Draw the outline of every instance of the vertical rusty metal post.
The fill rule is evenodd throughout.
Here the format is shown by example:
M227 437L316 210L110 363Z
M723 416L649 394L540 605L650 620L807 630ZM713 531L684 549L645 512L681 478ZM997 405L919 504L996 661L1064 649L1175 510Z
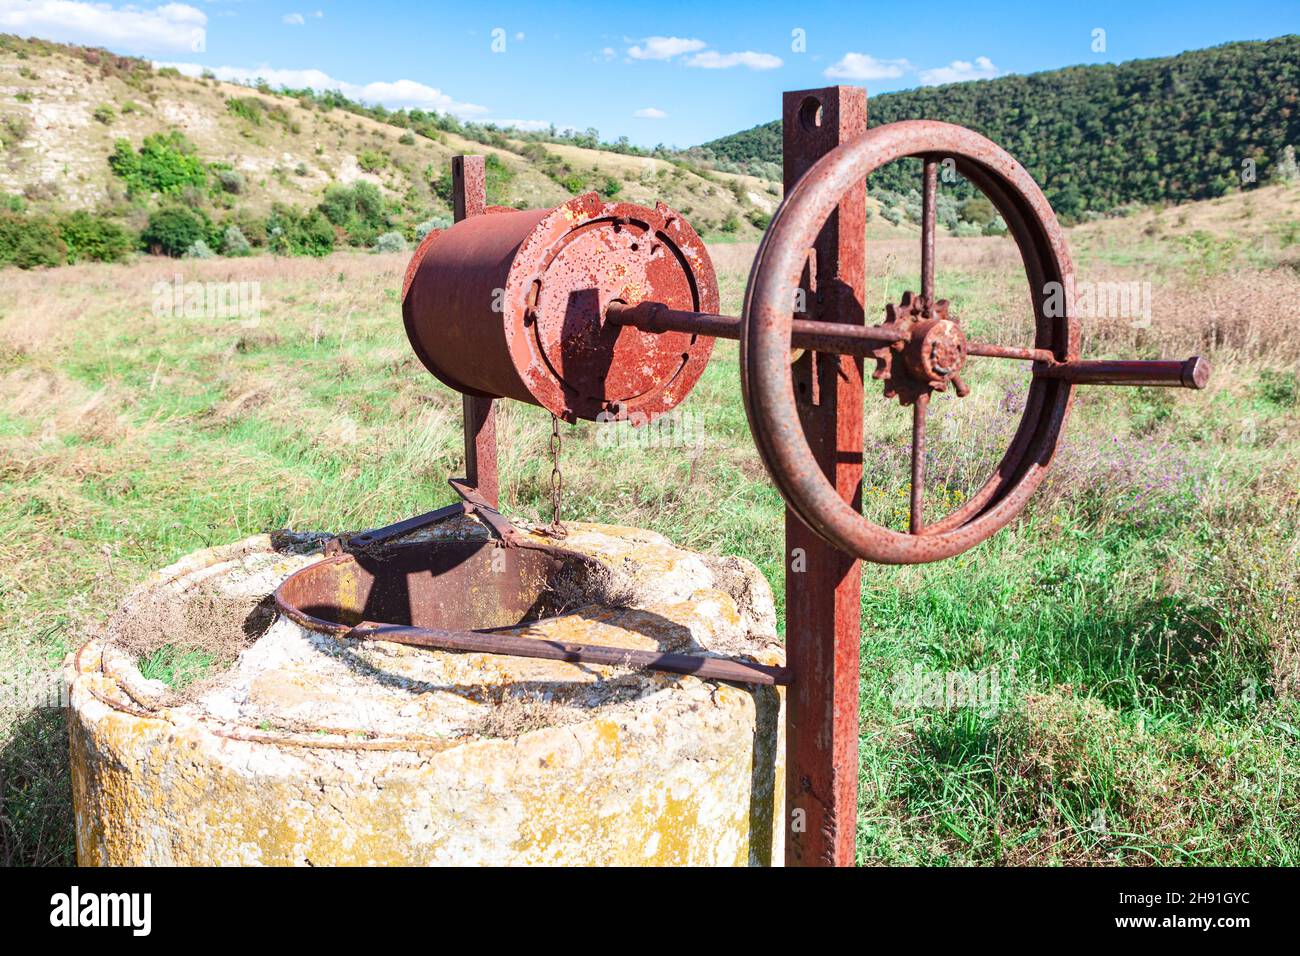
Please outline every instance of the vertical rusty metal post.
M860 562L826 542L786 510L787 661L793 676L787 699L786 865L852 865L855 858L858 770L859 656L861 605ZM819 466L846 500L861 508L863 359L830 353L804 352L792 371L802 425ZM807 271L807 313L817 320L862 325L864 321L865 269L865 182L847 191L817 238ZM784 185L787 192L821 156L867 131L867 91L852 86L784 93L783 106Z
M476 488L481 496L494 508L499 507L499 485L494 400L489 398L465 395L463 399L463 424L467 483ZM452 158L453 210L455 222L486 213L485 157L457 155Z

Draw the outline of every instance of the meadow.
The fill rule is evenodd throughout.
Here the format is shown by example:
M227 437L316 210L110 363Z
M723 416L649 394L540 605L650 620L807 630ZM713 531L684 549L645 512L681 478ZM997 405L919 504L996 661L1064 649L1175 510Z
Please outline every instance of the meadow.
M972 551L938 565L864 568L858 861L863 864L1300 865L1300 340L1294 333L1300 290L1300 188L1272 188L1075 227L1068 232L1081 280L1151 283L1151 322L1109 316L1084 322L1086 357L1208 357L1215 370L1207 390L1081 389L1051 476L1016 523ZM325 259L159 260L0 273L0 687L0 864L68 864L73 858L64 715L31 695L140 579L190 551L272 529L362 530L450 502L445 477L461 474L460 400L419 366L403 335L398 294L406 256L339 252ZM704 448L597 439L597 425L564 426L565 517L649 527L693 549L748 557L765 572L781 604L782 504L755 453L740 400L736 346L720 342L703 380L680 409L700 425ZM927 493L935 518L979 487L1004 450L1020 414L1029 372L1022 364L985 359L969 364L970 397L935 399ZM1014 247L1001 238L940 239L937 288L979 338L1028 345L1028 296ZM550 415L510 402L499 410L504 512L520 521L548 519ZM907 522L909 414L868 384L864 511L897 529ZM258 316L212 318L154 309L158 286L184 282L260 282ZM869 241L868 316L918 285L918 244L898 238ZM714 245L725 312L738 313L753 245ZM181 687L215 665L198 653L163 650L145 662L147 672Z

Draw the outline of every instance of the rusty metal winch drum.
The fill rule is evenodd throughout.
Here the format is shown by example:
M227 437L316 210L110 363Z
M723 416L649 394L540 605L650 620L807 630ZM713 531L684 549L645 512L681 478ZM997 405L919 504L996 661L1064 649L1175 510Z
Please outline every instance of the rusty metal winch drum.
M605 202L590 192L550 210L500 211L464 219L421 246L409 270L402 311L408 336L419 359L442 383L465 394L494 398L510 398L542 406L564 419L649 421L681 402L702 374L714 345L712 337L686 332L655 334L607 321L605 311L612 302L635 304L646 299L682 309L713 313L719 309L715 272L701 238L682 216L661 203L652 208L621 202Z

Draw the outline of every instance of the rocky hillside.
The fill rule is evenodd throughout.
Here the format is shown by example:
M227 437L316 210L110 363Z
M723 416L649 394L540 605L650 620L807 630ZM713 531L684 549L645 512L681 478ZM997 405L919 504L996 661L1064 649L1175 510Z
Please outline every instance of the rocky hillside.
M285 252L319 252L345 245L369 247L384 235L410 244L428 227L450 221L449 159L456 153L488 154L490 201L522 208L552 205L587 189L634 202L665 201L685 214L701 232L714 239L754 239L779 201L780 186L755 177L715 171L670 158L614 152L496 130L434 124L438 117L366 108L330 94L252 88L155 69L149 62L100 50L0 35L0 217L0 262L40 265L78 259L77 245L63 218L76 209L123 232L119 244L167 252L199 235L189 223L155 223L158 213L180 207L195 215L206 247L221 254L229 228L236 227L254 250L280 238ZM59 233L65 249L45 254L45 246ZM19 242L32 246L26 253L12 251Z

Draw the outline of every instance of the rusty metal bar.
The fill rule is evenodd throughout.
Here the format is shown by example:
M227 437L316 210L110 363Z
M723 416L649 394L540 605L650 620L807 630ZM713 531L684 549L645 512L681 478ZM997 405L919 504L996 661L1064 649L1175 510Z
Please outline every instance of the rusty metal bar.
M787 694L786 821L785 862L791 866L854 864L857 815L861 566L858 560L830 544L786 508L786 658L794 678ZM818 466L844 500L860 511L863 437L863 390L861 357L808 349L792 368L801 423ZM846 191L814 241L807 312L857 333L864 324L865 276L865 182ZM852 87L832 87L783 95L784 183L787 197L805 172L822 156L867 131L867 91Z
M762 685L783 685L789 682L790 672L788 668L736 660L675 653L663 653L600 645L580 644L507 634L477 631L458 631L364 622L345 632L344 637L384 641L405 645L463 652L472 652L653 670L694 676L708 680L719 680Z
M1064 380L1074 384L1175 387L1202 389L1207 384L1210 373L1209 363L1197 355L1184 361L1172 360L1148 361L1080 361L1056 364L1034 371L1037 376Z
M347 540L348 544L363 547L383 543L406 535L415 531L464 514L467 508L464 501L419 515L376 529L349 536Z
M1057 361L1055 354L1050 350L1046 349L1026 348L996 345L984 343L968 342L966 351L968 355L976 356L1002 358L1053 363Z
M463 423L467 483L476 487L485 500L495 508L499 506L499 485L494 401L490 398L465 394L463 398ZM452 160L452 194L454 218L458 222L472 216L484 215L487 209L485 161L483 156L456 155Z
M913 403L913 420L911 458L910 515L909 528L911 534L920 534L923 528L924 490L924 480L926 460L926 424L929 396L928 392L919 394Z
M927 308L933 308L934 302L936 202L937 182L937 161L927 157L924 161L923 178L922 221L922 257L921 278L922 294L927 304Z
M660 303L644 301L636 305L612 303L606 311L606 318L615 324L630 325L647 332L684 332L734 340L740 337L740 318L736 317L670 309ZM793 324L792 347L861 357L884 344L905 340L910 336L906 331L880 326L845 326L839 323L812 320L796 319Z
M1076 384L1136 385L1203 388L1208 380L1210 366L1202 357L1195 357L1185 360L1059 362L1051 350L1000 345L967 341L966 353L971 356L1011 359L1042 363L1045 367L1035 371L1036 375L1066 380ZM734 340L740 337L740 321L738 317L671 309L660 303L643 301L635 305L614 302L607 308L606 317L612 323L632 326L647 332L683 332ZM827 321L795 319L790 347L865 358L880 345L910 339L910 331L884 326L849 326ZM958 394L963 395L969 391L964 382L953 378Z

